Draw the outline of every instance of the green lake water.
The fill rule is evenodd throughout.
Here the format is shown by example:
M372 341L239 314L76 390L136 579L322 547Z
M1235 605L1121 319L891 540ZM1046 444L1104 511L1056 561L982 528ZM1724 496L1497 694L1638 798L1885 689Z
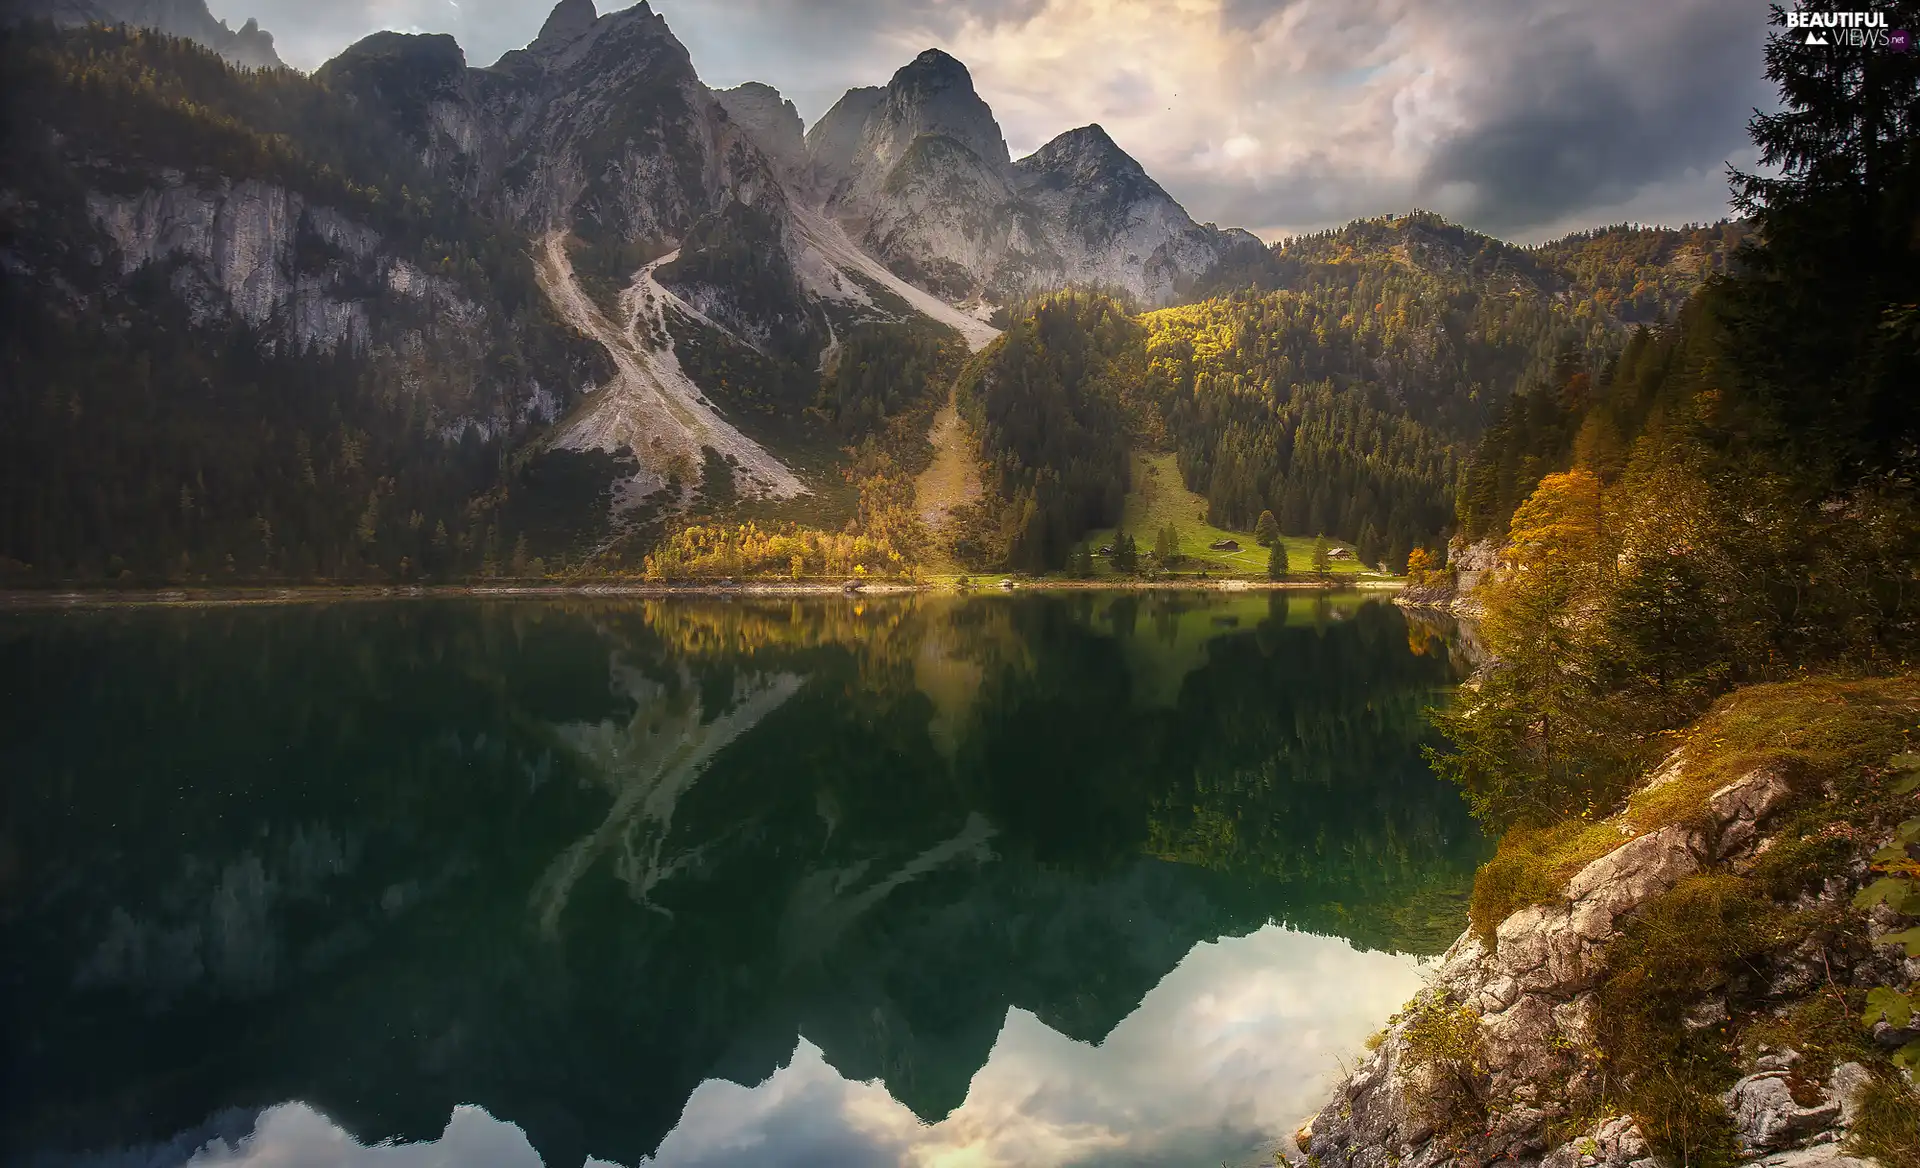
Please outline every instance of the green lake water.
M1450 631L1357 596L1261 593L734 601L409 602L0 614L0 976L0 1163L72 1165L777 1165L1270 1163L1273 1143L1317 1106L1333 1077L1464 925L1464 896L1487 844L1420 752L1434 738L1424 716L1460 675Z

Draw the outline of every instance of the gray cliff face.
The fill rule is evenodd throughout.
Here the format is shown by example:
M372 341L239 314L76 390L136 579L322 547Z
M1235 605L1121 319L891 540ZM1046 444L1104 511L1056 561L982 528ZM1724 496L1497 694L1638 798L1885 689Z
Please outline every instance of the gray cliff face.
M1004 170L1011 160L1004 138L990 108L975 92L969 71L959 61L936 49L928 49L898 71L885 89L883 99L867 119L854 166L854 180L884 181L885 173L902 160L917 139L929 135L951 139L996 170Z
M793 102L785 99L773 87L756 82L748 82L731 89L716 91L714 96L733 122L738 125L786 178L795 179L804 172L808 158L802 121Z
M164 183L131 196L92 192L86 198L87 214L113 245L106 264L123 280L150 265L167 274L167 284L199 325L239 322L253 329L263 350L289 354L342 354L371 359L398 388L422 393L452 437L470 425L492 432L553 420L567 387L530 380L517 393L494 396L475 392L488 378L484 361L503 322L449 279L423 271L417 263L400 255L372 228L284 188L255 180L204 186L170 175Z
M560 0L548 16L535 40L535 44L563 44L589 32L599 17L594 0Z
M269 346L330 353L342 348L363 354L373 342L368 305L385 299L418 304L449 325L484 327L484 310L462 296L451 282L422 273L414 264L383 251L381 237L371 229L276 185L253 180L213 187L166 185L129 197L91 194L87 210L116 246L121 274L129 276L149 263L171 270L170 281L197 321L208 322L229 314L262 331ZM302 236L320 245L316 250L333 258L303 263L298 257Z
M273 38L250 17L237 32L211 14L204 0L8 0L3 11L8 19L34 18L48 19L62 26L79 26L89 23L126 24L196 41L236 65L249 68L284 68L273 46Z
M468 68L448 38L382 33L357 43L321 69L321 78L394 123L413 143L424 162L487 211L535 233L563 228L592 239L671 247L696 220L768 181L769 163L699 80L685 49L646 3L601 17L587 0L566 0L553 11L537 40L486 68Z
M535 42L486 68L470 68L450 39L380 34L350 48L320 72L330 84L383 115L413 142L423 161L485 210L537 234L563 229L594 244L621 243L655 255L714 237L713 216L747 222L730 207L753 207L772 215L754 242L781 250L770 271L810 271L822 265L796 240L795 207L823 209L852 239L899 275L949 301L1013 298L1070 284L1112 288L1151 306L1173 302L1253 237L1198 224L1097 126L1071 132L1015 165L998 125L963 64L936 49L923 52L880 88L850 90L803 138L797 112L774 89L754 82L716 93L701 85L685 50L647 4L599 17L588 0L568 0L555 8ZM805 314L803 286L787 282L775 311L784 319L756 329L744 317L765 291L725 298L717 288L688 291L702 303L742 305L728 315L745 331L768 337L791 330Z
M653 256L680 250L679 262L660 276L715 323L756 346L803 353L825 339L795 272L795 233L785 184L805 163L799 115L769 87L751 84L717 95L701 83L684 48L646 3L600 17L590 0L561 0L534 41L487 68L471 68L450 38L382 33L361 41L322 68L321 77L397 126L427 164L488 212L535 235L564 231L596 246L628 247ZM734 271L741 245L768 258L750 290L728 286L742 276Z
M1572 1115L1591 1114L1599 1098L1598 988L1607 952L1634 911L1688 877L1719 867L1740 871L1774 842L1768 835L1792 791L1785 772L1764 766L1712 793L1702 817L1637 836L1581 869L1552 903L1523 908L1500 923L1493 953L1468 932L1447 952L1428 986L1391 1025L1374 1051L1338 1086L1330 1103L1299 1132L1299 1143L1318 1165L1357 1168L1414 1168L1498 1162L1554 1168L1666 1168L1630 1117L1605 1118L1571 1141L1552 1138ZM1858 1165L1838 1150L1867 1074L1858 1064L1841 1064L1821 1085L1817 1101L1796 1103L1783 1081L1797 1053L1766 1053L1725 1097L1740 1148L1763 1165ZM1432 1010L1464 1012L1481 1047L1485 1073L1472 1119L1463 1121L1457 1082L1414 1052L1414 1019ZM1762 971L1782 1002L1823 986L1822 975L1872 984L1885 977L1908 978L1915 971L1878 969L1889 959L1873 956L1852 969L1815 963L1805 971L1796 956L1780 968ZM1726 1020L1725 1002L1704 991L1697 1012L1703 1026ZM1854 882L1842 877L1817 898L1822 905L1850 900ZM1666 781L1683 764L1677 752L1649 780L1649 786Z
M851 88L806 132L805 141L810 170L809 183L823 196L851 175L867 122L887 97L885 86Z

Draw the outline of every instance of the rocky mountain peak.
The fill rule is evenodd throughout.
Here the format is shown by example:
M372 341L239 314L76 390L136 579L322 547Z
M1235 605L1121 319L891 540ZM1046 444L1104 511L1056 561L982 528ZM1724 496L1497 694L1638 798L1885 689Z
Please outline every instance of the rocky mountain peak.
M731 89L715 91L714 95L731 120L741 127L761 150L773 161L792 172L806 165L808 150L803 134L803 123L793 102L784 98L774 87L758 82L747 82Z
M962 62L937 48L929 48L916 56L912 62L897 71L893 80L896 86L920 85L930 90L962 85L971 92L972 86L970 73Z
M896 72L886 88L884 99L869 121L866 138L873 159L888 168L898 160L916 137L936 133L960 142L992 167L1005 168L1011 160L1004 138L988 104L975 92L970 73L961 62L939 49L928 49Z
M589 30L599 17L594 0L559 0L549 15L534 42L556 44L572 40Z
M1138 162L1117 145L1100 124L1095 123L1062 133L1016 164L1017 170L1034 175L1054 174L1077 181L1119 178L1152 182Z

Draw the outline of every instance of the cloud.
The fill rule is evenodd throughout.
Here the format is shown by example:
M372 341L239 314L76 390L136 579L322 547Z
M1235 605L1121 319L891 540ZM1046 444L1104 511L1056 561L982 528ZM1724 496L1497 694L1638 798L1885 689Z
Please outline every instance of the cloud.
M923 47L941 47L967 63L1017 156L1065 130L1097 120L1197 217L1279 235L1420 204L1510 237L1535 238L1571 222L1710 219L1725 213L1724 163L1749 157L1743 124L1751 107L1772 102L1761 68L1765 8L1751 0L1202 0L656 0L711 85L761 80L779 87L811 122L849 86L881 83ZM233 23L256 14L291 62L310 68L363 33L382 27L452 32L481 65L531 38L550 6L513 0L354 0L322 6L303 0L214 0L215 11Z
M1197 945L1098 1046L1067 1039L1024 1010L1011 1008L985 1065L973 1077L964 1104L938 1123L924 1124L876 1082L850 1082L829 1064L820 1048L801 1037L789 1062L756 1086L709 1079L694 1090L677 1125L647 1164L668 1168L738 1165L1052 1165L1155 1162L1212 1163L1272 1144L1321 1103L1344 1057L1351 1057L1367 1033L1422 985L1421 968L1412 958L1356 951L1343 941L1267 926L1250 935ZM439 1141L367 1146L303 1103L265 1110L250 1136L212 1141L189 1163L195 1168L243 1168L322 1163L359 1168L410 1168L457 1162L487 1168L536 1168L539 1158L515 1125L472 1106L457 1107Z

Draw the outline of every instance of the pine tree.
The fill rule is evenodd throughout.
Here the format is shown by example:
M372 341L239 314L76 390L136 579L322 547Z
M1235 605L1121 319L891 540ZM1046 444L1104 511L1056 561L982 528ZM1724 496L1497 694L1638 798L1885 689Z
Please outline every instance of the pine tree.
M1312 568L1315 573L1322 576L1328 575L1331 570L1331 562L1330 547L1326 536L1323 534L1316 537L1312 551Z
M1163 566L1171 565L1181 559L1179 533L1177 527L1170 522L1156 533L1154 552L1156 560Z
M1092 554L1090 546L1084 541L1076 545L1070 552L1067 565L1069 575L1075 578L1083 579L1091 577L1093 573Z
M1280 533L1278 523L1274 514L1271 510L1262 510L1256 522L1255 533L1256 542L1261 546L1271 546L1278 540Z
M1267 577L1272 580L1281 580L1286 578L1289 573L1288 557L1284 542L1276 538L1271 544L1267 567Z

